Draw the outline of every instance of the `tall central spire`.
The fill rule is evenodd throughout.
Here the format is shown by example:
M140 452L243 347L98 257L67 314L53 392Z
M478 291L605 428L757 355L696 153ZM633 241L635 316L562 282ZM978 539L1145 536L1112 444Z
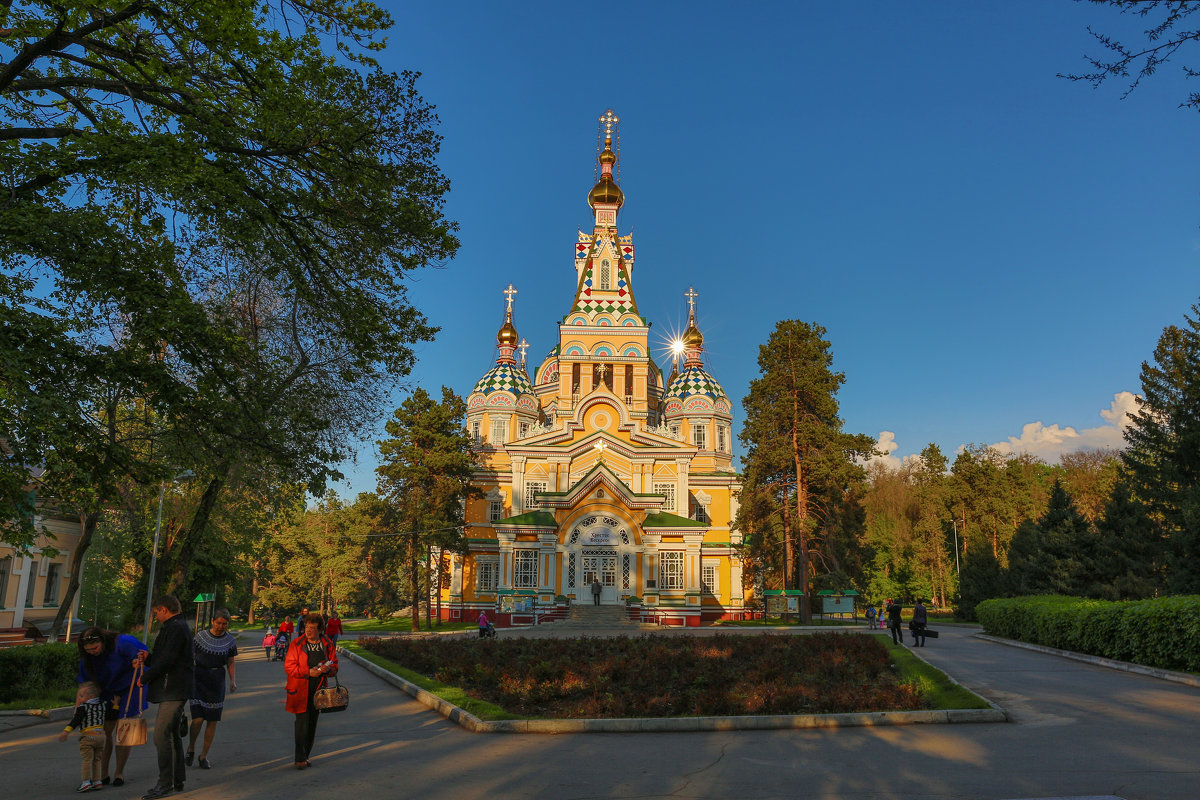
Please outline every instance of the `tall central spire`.
M598 155L600 170L600 179L588 195L588 201L595 214L596 227L615 227L617 213L624 202L623 192L616 183L613 174L613 165L617 162L617 157L612 148L614 134L619 137L619 118L609 109L598 119L604 134L604 148Z

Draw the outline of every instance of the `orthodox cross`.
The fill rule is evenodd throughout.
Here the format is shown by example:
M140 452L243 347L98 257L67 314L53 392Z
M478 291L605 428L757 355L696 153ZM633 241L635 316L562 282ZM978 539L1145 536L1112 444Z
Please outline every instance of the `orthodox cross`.
M521 366L524 367L526 363L526 352L530 345L523 336L518 345L518 349L520 350L521 360Z
M605 441L601 440L594 445L593 444L594 449L598 450L600 459L602 460L605 451L608 447Z
M506 295L507 301L507 312L511 315L513 296L519 292L510 283L506 289L502 293Z
M608 371L607 365L601 362L596 369L601 381L604 382L604 378Z
M599 118L599 122L605 126L605 133L606 137L611 138L614 125L619 122L619 119L610 108Z
M694 316L695 307L695 300L699 295L694 289L693 287L689 286L689 291L683 294L688 298L689 312L689 316Z

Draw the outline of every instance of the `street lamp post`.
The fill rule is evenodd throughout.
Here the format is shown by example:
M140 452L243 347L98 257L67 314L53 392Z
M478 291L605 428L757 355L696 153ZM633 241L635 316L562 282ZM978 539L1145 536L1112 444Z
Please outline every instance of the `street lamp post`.
M957 520L952 518L952 523L954 531L955 550L956 558L956 573L961 574L959 559L959 546L957 534Z
M156 525L147 590L143 630L143 637L147 637L147 645L150 628L151 606L155 577L161 527L161 523L166 481L160 483L160 494L159 498ZM171 484L182 479L193 477L193 472L185 471L173 477Z

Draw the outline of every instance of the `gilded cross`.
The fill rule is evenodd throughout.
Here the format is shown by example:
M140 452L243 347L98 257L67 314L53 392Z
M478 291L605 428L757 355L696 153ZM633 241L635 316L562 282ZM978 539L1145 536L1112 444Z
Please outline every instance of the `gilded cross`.
M603 457L604 451L609 447L604 440L600 440L595 444L593 445L594 449L598 450L600 455L601 460Z
M699 294L695 291L693 287L689 286L688 292L684 293L688 299L689 311L689 315L694 316L695 306L695 299L699 297Z
M612 132L615 124L619 122L619 118L614 113L612 109L609 109L599 118L599 122L605 126L605 134L607 138L611 138Z
M597 372L602 382L609 369L606 364L602 363L597 366Z
M511 314L513 300L513 296L519 292L510 283L506 289L502 293L506 295L507 301L507 311Z
M520 351L521 359L521 366L524 367L526 362L526 352L530 345L523 337L517 346Z

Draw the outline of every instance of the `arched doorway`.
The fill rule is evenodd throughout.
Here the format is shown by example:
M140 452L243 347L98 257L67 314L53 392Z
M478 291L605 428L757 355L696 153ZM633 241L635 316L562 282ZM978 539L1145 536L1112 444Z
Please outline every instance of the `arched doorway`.
M626 520L614 515L609 508L595 513L585 514L568 527L564 549L566 559L563 592L574 597L576 603L589 603L593 601L591 585L596 579L602 584L601 604L614 605L623 602L622 597L638 594L635 587L637 556L640 550L633 534L634 526Z

